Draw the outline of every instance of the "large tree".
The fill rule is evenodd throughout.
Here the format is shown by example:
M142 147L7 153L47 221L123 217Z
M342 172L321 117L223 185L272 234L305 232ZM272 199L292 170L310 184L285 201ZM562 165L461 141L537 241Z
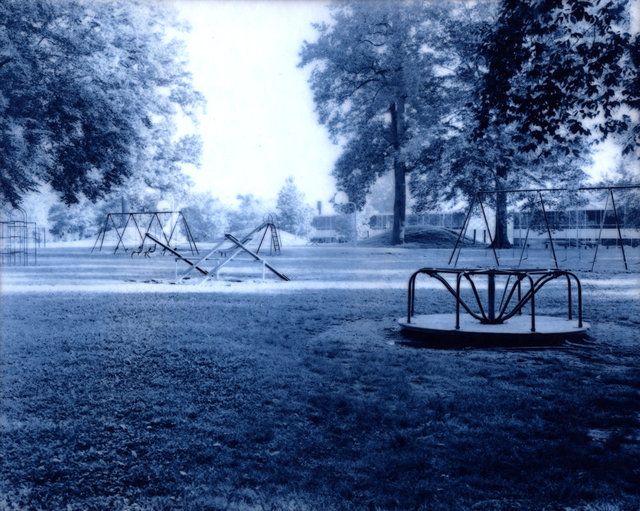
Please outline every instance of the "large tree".
M117 2L81 2L69 0L4 0L0 5L0 200L18 205L24 194L46 183L69 205L85 198L96 200L133 175L144 175L147 185L161 187L178 174L179 163L197 161L199 145L194 137L177 140L174 116L179 112L194 116L196 107L204 102L202 96L193 90L190 77L186 70L183 46L167 37L167 28L180 29L162 10L151 3Z
M343 151L332 170L339 186L359 208L363 208L367 193L378 177L392 171L394 178L394 223L392 237L394 243L403 243L406 211L406 175L421 165L421 155L426 141L448 128L442 121L447 117L450 102L447 98L447 75L443 70L448 58L439 51L439 22L445 17L446 9L442 4L417 2L355 2L334 4L331 8L331 23L316 25L319 38L313 43L305 42L301 52L301 66L313 64L310 81L320 122L327 127L333 142L342 145Z
M424 209L433 206L444 198L469 197L479 189L495 190L526 187L577 186L583 178L590 152L589 142L610 135L618 136L627 153L638 149L638 134L629 114L638 109L637 66L632 64L638 49L637 37L629 34L627 3L619 0L604 2L563 2L559 0L504 0L494 15L475 24L447 23L445 31L447 44L459 65L454 68L462 99L452 130L432 143L425 155L424 172L412 175L412 188L417 197L416 207ZM498 193L485 197L495 209L494 246L507 247L507 193ZM508 199L517 200L523 198L511 194Z
M561 0L503 0L497 21L484 35L479 52L486 66L474 111L473 146L480 148L491 146L497 137L506 138L502 158L493 165L495 190L507 188L514 172L523 167L511 164L526 154L531 163L530 167L545 169L536 176L539 181L553 182L571 176L564 171L568 166L553 165L561 160L561 154L575 158L584 157L589 151L586 141L612 136L618 137L626 153L638 150L640 139L637 124L632 123L632 115L638 113L638 37L629 31L630 2L626 0L565 1ZM508 246L506 235L506 194L496 194L496 247Z

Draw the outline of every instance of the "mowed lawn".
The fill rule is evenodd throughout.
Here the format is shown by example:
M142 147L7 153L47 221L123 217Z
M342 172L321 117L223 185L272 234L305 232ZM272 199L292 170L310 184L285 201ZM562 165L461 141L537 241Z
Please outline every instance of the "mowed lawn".
M176 272L172 258L137 259L112 255L86 256L87 250L46 249L36 267L3 269L1 310L0 509L84 510L243 509L533 509L640 510L640 303L637 274L610 270L583 274L585 318L592 323L589 341L544 349L432 349L404 339L395 322L406 310L406 280L415 268L446 263L447 251L343 247L294 247L269 260L293 279L288 283L274 280L175 285L163 284ZM419 306L432 312L452 312L452 299L440 289L422 289ZM545 313L562 315L565 286L547 288L537 301Z

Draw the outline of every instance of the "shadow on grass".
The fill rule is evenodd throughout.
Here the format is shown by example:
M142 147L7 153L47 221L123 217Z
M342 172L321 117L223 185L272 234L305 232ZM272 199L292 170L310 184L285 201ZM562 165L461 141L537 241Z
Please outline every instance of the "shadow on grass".
M394 329L390 304L403 304L403 291L358 290L274 295L211 295L211 301L187 294L137 295L99 294L90 296L36 294L3 299L2 375L0 508L7 509L336 509L587 509L590 502L626 509L640 509L637 480L640 473L639 418L640 400L636 350L618 346L613 337L606 349L544 350L528 353L495 350L421 349ZM624 326L620 333L632 336L634 326Z

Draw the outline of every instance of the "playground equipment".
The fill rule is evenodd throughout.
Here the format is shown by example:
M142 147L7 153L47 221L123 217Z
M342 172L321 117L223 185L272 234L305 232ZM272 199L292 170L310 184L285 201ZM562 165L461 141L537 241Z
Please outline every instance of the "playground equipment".
M155 238L160 239L165 246L175 245L178 240L187 244L192 255L200 254L185 217L181 211L155 211L153 212L134 212L108 213L93 245L92 252L97 248L98 252L102 250L107 235L115 235L115 242L114 255L120 248L125 252L131 251L131 255L143 253L145 239L147 234L151 234ZM143 255L148 256L152 251L147 250Z
M566 339L574 339L584 337L589 326L582 318L582 288L578 277L573 273L562 270L522 269L478 269L422 268L411 274L408 286L408 309L407 316L398 320L403 330L436 340L464 344L487 343L493 344L512 343L527 345L551 343ZM416 314L416 281L422 274L439 281L455 299L455 314ZM566 279L567 289L567 318L543 315L536 310L536 298L544 286L557 279ZM487 299L483 301L478 291L477 279L484 277L487 282ZM506 278L500 302L496 307L496 278ZM577 320L573 315L573 292L577 295ZM446 279L446 274L456 279L453 285ZM529 316L522 314L526 306L529 310ZM463 279L469 285L463 289ZM461 308L467 313L461 315ZM526 289L523 294L523 281ZM470 292L472 300L468 297Z
M281 243L277 228L270 217L267 220L240 239L229 233L225 234L224 238L213 247L205 256L194 262L187 258L148 232L145 237L177 257L177 260L181 260L189 265L188 269L176 278L176 283L183 282L194 270L204 276L202 283L213 278L219 279L220 270L241 254L247 254L252 260L262 263L263 273L263 278L267 269L283 280L287 281L291 280L258 254L266 237L270 232L270 254L279 254L281 250ZM253 250L246 245L256 234L260 238L256 251ZM215 260L215 265L209 269L204 268L208 260Z
M625 246L637 247L638 225L634 200L640 185L544 189L522 189L479 191L474 195L450 256L448 268L422 268L412 274L408 282L407 316L398 320L404 332L431 340L438 344L462 345L479 344L532 346L554 344L560 341L584 338L590 325L583 320L582 305L582 286L575 272L559 268L560 260L556 249L558 240L565 248L571 246L595 249L589 271L593 271L598 255L598 247L604 244L603 234L606 226L610 246L614 242L620 249L625 270L630 270ZM483 194L515 193L520 209L517 213L519 234L514 240L521 249L516 268L502 267L493 239L483 199ZM475 205L479 206L486 229L495 266L487 268L456 268L462 244ZM455 312L442 314L430 313L416 314L417 281L424 276L439 282L454 299ZM554 268L521 268L534 229L550 250ZM566 293L563 304L568 313L563 317L541 313L539 303L550 303L538 297L546 295L553 282L566 282ZM603 192L604 209L578 210L580 192L588 192L590 201ZM548 194L565 193L562 197L554 197L559 205L564 200L565 206L556 211L548 210ZM626 200L631 215L621 219L616 194ZM522 235L523 217L526 221L526 232ZM486 297L481 297L480 288L486 288ZM522 205L528 193L528 209ZM552 231L559 233L559 239L554 238ZM583 233L577 232L582 223ZM571 233L571 220L575 231ZM502 286L501 295L496 291Z
M18 207L9 211L5 218L0 223L0 264L7 266L37 264L37 246L39 242L39 233L36 223L28 221L26 213L23 209Z
M482 190L477 192L472 198L456 242L450 256L448 264L457 266L462 248L461 240L465 237L472 213L477 204L480 208L481 214L488 236L495 265L499 267L501 263L496 249L493 245L493 239L483 199L483 195L514 194L521 196L525 194L535 197L528 212L523 215L527 221L525 237L520 236L517 241L521 249L517 267L526 259L525 253L530 244L531 220L536 212L533 207L538 208L545 237L544 244L549 247L555 268L559 268L559 261L557 247L557 242L552 233L551 220L553 216L545 204L545 195L562 193L605 192L605 200L604 209L600 211L593 211L599 215L599 226L590 229L589 239L581 241L579 234L581 217L583 224L582 229L586 231L585 226L584 210L580 216L578 209L568 213L575 216L575 238L561 240L565 248L570 245L580 249L581 243L584 248L595 247L591 264L591 272L594 269L598 255L598 247L604 243L603 234L605 230L605 219L608 215L610 206L613 219L607 230L615 233L612 241L621 248L623 262L625 270L630 270L625 249L625 245L637 243L638 241L623 237L623 226L613 192L621 193L625 191L640 190L640 185L623 185L621 186L581 187L575 189L563 188L544 189L540 188L524 189ZM517 216L520 228L522 227L522 211ZM625 230L629 233L637 235L637 228Z

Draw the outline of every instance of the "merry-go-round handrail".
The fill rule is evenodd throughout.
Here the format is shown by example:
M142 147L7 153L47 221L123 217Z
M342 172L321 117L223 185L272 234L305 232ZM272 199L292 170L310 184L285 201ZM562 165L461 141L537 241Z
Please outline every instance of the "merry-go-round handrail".
M568 319L572 320L572 280L575 281L578 300L578 327L583 328L582 307L582 288L578 277L573 273L565 270L555 269L499 269L439 268L421 268L411 275L408 285L408 308L407 323L411 324L411 319L415 312L415 304L416 282L418 276L423 274L440 281L456 300L456 330L460 329L460 311L461 307L471 316L483 324L501 324L515 315L521 313L523 308L527 303L531 302L531 331L535 333L535 297L544 285L553 280L563 277L567 279L567 287ZM480 313L473 311L461 296L461 284L463 277L470 285ZM487 276L488 286L488 298L487 311L484 307L474 280L474 276ZM503 294L503 298L496 314L495 301L495 276L508 276ZM455 275L455 288L443 277L447 274ZM522 280L528 281L528 288L523 295L522 291ZM516 303L509 309L509 305L516 292L518 297ZM509 288L511 277L515 279L514 283Z

